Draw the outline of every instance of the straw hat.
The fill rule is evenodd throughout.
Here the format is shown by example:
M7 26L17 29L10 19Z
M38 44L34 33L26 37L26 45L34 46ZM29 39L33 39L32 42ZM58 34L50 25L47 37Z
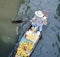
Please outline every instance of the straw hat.
M43 17L43 16L47 17L47 11L43 10L44 11L35 11L35 15L39 17Z
M45 15L41 12L43 11L35 11L35 15L39 17L43 17Z

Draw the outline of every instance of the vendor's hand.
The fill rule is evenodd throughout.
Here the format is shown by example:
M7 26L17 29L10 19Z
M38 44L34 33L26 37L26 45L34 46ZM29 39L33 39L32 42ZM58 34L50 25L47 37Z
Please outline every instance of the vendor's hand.
M33 22L31 19L30 22Z
M43 19L43 24L46 25L47 23L47 19L45 19L44 21Z

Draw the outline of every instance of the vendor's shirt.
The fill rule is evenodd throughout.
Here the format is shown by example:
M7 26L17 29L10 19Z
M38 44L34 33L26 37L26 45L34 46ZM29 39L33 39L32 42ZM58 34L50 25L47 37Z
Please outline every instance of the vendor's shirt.
M34 16L33 20L35 21L31 22L35 24L38 26L43 25L43 23L44 17L40 17Z

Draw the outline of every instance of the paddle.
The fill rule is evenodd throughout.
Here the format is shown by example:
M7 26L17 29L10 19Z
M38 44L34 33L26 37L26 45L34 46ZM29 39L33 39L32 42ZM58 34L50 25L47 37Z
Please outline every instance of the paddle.
M30 20L13 20L10 22L14 23L18 23L27 22Z

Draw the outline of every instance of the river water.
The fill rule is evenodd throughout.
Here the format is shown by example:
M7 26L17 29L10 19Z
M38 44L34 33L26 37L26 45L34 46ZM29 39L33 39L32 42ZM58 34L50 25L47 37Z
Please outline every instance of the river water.
M23 19L27 19L26 18L30 19L34 16L34 12L37 10L44 10L48 11L48 21L47 25L43 31L42 34L42 38L38 43L34 51L31 56L32 57L60 57L60 0L19 0L22 1L19 8L18 13L17 15ZM12 50L13 49L10 45L14 46L13 47L15 46L13 45L12 44L13 44L15 44L14 40L15 42L17 39L13 37L13 39L11 39L12 42L13 43L11 44L7 39L8 45L3 43L3 46L2 47L6 46L5 47L4 49L7 50L5 54L8 55ZM25 29L28 25L29 24L27 24L22 27L24 28L19 30L21 31L20 32L23 30L23 32L21 33L23 33ZM5 36L3 36L3 40L6 41L5 38ZM1 51L3 55L3 51L1 47L0 46L1 50L0 53ZM3 42L1 41L0 41L1 43ZM7 38L10 39L9 37ZM8 46L10 47L7 47ZM7 49L8 49L10 50L8 50ZM8 52L7 52L8 51L10 51Z
M12 24L11 21L12 16L14 18L16 16L18 8L19 0L0 0L0 57L8 57L9 54L13 49L16 42L16 35L15 37L16 33L15 31L16 29L16 25Z
M22 3L19 9L18 15L24 17L22 18L26 18L30 19L34 16L34 12L37 10L44 10L48 11L48 23L46 27L43 31L42 36L42 38L37 45L37 46L32 54L32 56L30 57L60 57L60 0L24 0L24 1L23 5Z

